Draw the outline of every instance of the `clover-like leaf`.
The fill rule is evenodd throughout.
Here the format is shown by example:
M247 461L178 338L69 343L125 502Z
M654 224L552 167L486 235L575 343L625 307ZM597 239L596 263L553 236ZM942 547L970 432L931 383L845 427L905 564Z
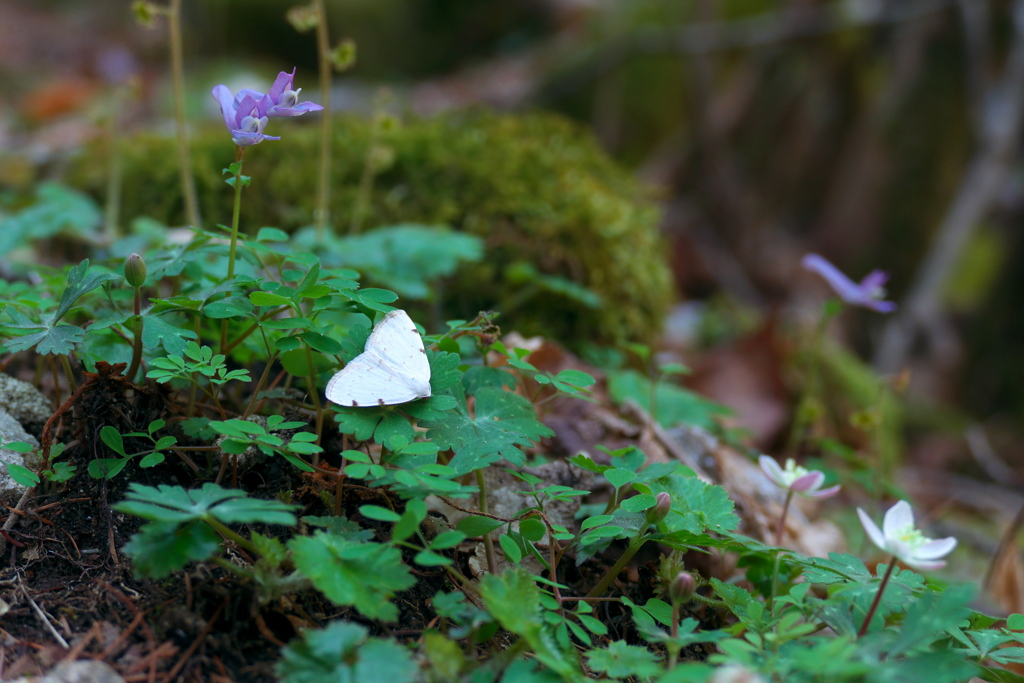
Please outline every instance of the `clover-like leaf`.
M282 683L329 683L383 681L390 683L411 683L418 680L418 667L407 649L390 640L368 637L368 631L364 626L336 620L323 629L309 629L283 649L276 671Z

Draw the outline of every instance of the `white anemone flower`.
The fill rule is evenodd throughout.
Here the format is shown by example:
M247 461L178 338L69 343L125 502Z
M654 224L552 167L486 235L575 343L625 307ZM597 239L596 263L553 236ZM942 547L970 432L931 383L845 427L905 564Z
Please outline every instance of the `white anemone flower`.
M881 530L875 523L862 509L858 508L857 512L866 533L873 543L882 550L894 556L909 566L921 569L938 569L944 567L946 562L939 559L950 553L958 543L956 538L931 539L923 535L914 525L914 517L912 509L908 502L901 500L894 505L885 513Z
M825 489L821 489L825 476L823 472L816 470L808 470L802 466L798 466L792 458L786 460L785 468L780 467L774 458L762 454L759 459L760 467L773 483L788 492L792 492L810 498L826 498L836 494L840 490L840 486L836 485Z

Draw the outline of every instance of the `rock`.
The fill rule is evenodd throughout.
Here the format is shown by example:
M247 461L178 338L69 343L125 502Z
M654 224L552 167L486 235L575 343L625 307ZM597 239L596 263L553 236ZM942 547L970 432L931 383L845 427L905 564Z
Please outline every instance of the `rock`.
M42 428L53 413L53 408L50 401L33 385L5 374L0 373L0 408L6 411L21 425L32 433L41 434Z
M16 679L10 683L125 683L124 679L108 664L101 662L85 660L61 663L49 673L41 677L22 678Z
M0 448L0 464L14 464L32 468L38 463L38 452L39 444L35 437L25 431L20 422L5 410L0 409L0 443L23 442L30 443L36 450L29 453L21 453L8 449ZM12 479L8 473L6 467L0 466L0 499L9 502L18 500L26 488Z

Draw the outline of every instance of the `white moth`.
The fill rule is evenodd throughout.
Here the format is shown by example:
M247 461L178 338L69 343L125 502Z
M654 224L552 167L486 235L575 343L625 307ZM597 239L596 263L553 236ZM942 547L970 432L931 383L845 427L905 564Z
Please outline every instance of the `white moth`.
M367 341L363 352L332 377L326 388L326 398L330 401L344 406L365 407L399 404L431 396L430 378L431 372L421 336L407 313L401 310L392 310L374 328Z

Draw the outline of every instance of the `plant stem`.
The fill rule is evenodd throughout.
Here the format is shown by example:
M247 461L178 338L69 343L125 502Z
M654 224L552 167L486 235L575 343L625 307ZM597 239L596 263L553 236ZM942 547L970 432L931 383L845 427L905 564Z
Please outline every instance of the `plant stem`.
M104 229L106 238L111 245L119 235L119 220L123 164L122 165L119 120L119 112L123 97L122 88L117 88L111 96L111 102L108 123L108 134L109 156L107 183L105 195L105 208Z
M675 641L678 637L679 605L675 602L672 603L672 612L670 632L672 640ZM674 642L668 645L669 653L668 670L673 670L678 662L679 646Z
M478 498L480 511L485 514L489 514L487 498L486 480L485 480L482 468L475 471L479 494ZM490 533L486 533L484 537L485 552L488 564L488 571L493 575L497 574L497 567L493 544L493 540Z
M236 153L236 172L234 178L234 186L235 194L232 218L228 269L227 278L230 279L234 276L240 214L242 182L241 178L242 174L242 167L244 156L244 147L238 146Z
M234 276L239 226L242 182L241 178L244 153L244 148L240 146L236 150L236 170L233 184L235 192L231 229L227 280L231 280ZM228 319L222 320L220 345L221 353L226 355Z
M867 613L863 623L858 633L858 638L865 635L880 602L881 597L885 588L896 565L896 556L891 556L887 569L882 579L877 593Z
M65 353L59 356L64 373L69 385L69 388L72 393L76 392L78 387L72 371L68 357Z
M644 528L638 534L631 539L629 545L612 568L608 571L602 579L586 596L586 598L594 598L602 596L612 582L643 545L646 539L643 536Z
M317 241L322 244L325 238L325 233L329 218L330 175L331 165L331 87L332 65L330 59L330 51L327 20L324 0L314 0L317 13L317 43L322 109L320 119L320 164L318 180L317 203L315 214Z
M183 55L180 20L181 16L181 0L171 0L167 13L169 24L169 34L176 128L176 136L183 196L185 201L187 220L191 226L200 227L201 223L190 157L185 116L185 104Z
M319 391L316 382L316 374L313 365L313 361L311 349L308 344L304 344L306 360L309 373L307 377L310 396L313 403L316 416L316 444L320 445L322 437L323 423L323 407L320 400ZM319 453L313 453L313 465L319 465Z
M128 381L132 382L138 371L141 362L142 350L142 332L143 324L140 316L141 310L141 287L135 287L134 292L133 351L131 361L125 376Z
M781 546L783 536L789 507L793 496L793 489L787 489L787 493L783 508L777 525L775 536L775 546L777 547Z
M211 518L205 518L204 521L208 524L219 534L226 539L235 543L245 550L261 557L262 555L253 543L232 530L227 526L218 520Z

